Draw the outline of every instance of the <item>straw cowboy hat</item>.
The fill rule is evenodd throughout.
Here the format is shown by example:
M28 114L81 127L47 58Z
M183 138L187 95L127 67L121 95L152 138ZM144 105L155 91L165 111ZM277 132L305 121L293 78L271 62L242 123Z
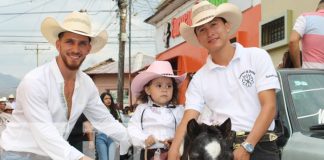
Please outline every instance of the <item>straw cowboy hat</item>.
M63 23L61 24L51 17L48 17L44 19L41 25L41 31L43 35L48 41L50 43L54 45L55 47L55 44L58 39L58 34L66 31L75 33L81 35L87 36L91 38L91 42L90 43L92 47L91 48L90 53L95 53L102 49L105 45L108 39L107 32L104 30L97 34L92 33L92 30L91 21L88 15L84 12L80 12L74 11L66 16L64 19Z
M15 98L13 94L10 94L8 97L8 99L14 99Z
M194 31L194 27L200 26L209 22L215 18L216 17L221 17L225 19L231 26L231 28L229 32L230 35L236 32L236 31L239 27L241 23L242 18L242 14L239 8L236 6L230 3L225 3L221 4L218 6L216 6L212 4L207 1L202 1L192 7L192 25L190 26L183 22L180 25L180 33L181 35L188 43L198 47L202 47L199 42Z
M0 102L7 102L7 98L6 97L2 97L1 99L0 97Z
M140 95L140 93L144 88L145 85L150 81L156 78L163 77L168 77L173 78L175 79L177 84L179 85L186 77L186 73L183 74L179 76L175 75L174 75L171 64L167 61L154 61L145 71L141 72L132 80L131 89L133 93L136 97Z

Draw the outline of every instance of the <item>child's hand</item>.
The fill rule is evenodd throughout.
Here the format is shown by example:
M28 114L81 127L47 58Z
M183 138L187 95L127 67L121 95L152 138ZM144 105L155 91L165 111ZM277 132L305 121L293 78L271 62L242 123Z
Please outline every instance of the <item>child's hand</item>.
M149 147L155 144L155 137L154 139L153 135L151 135L145 140L145 144L148 148Z
M167 139L163 141L160 142L164 144L166 148L169 148L171 145L173 139Z

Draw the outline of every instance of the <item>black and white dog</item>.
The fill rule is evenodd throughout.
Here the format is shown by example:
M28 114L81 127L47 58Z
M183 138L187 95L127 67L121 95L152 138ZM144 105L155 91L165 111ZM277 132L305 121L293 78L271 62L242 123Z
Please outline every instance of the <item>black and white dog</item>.
M198 124L195 119L189 120L187 127L187 134L186 134L183 148L183 152L181 160L233 160L233 154L231 149L231 145L230 141L231 137L231 120L228 118L224 123L219 126L209 126L205 124Z

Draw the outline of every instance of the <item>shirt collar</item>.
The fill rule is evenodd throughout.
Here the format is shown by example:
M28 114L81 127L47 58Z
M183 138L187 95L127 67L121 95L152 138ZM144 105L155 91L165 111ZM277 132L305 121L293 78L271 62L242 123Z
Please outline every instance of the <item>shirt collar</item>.
M162 106L156 104L150 99L152 98L148 98L148 106L151 107L156 107L160 108L158 107L171 108L175 108L175 106L171 104L169 104Z
M243 48L241 44L237 43L233 43L232 45L235 49L235 52L233 57L229 64L229 65L235 61L240 60L240 59L242 55L241 48ZM218 68L218 69L222 68L226 68L226 66L219 65L214 63L212 60L211 56L209 54L206 61L206 63L207 67L211 70Z
M60 71L57 63L56 58L54 58L50 63L50 67L54 75L55 79L56 82L59 83L64 83L64 79ZM76 74L75 88L78 88L79 86L79 82L80 76L82 71L78 70Z

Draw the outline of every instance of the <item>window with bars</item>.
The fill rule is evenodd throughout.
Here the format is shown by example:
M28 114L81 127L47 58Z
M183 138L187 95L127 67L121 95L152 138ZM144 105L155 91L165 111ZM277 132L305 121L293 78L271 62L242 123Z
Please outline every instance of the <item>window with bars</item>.
M285 37L285 24L284 17L281 17L277 19L268 23L263 25L262 28L262 44L260 45L264 46L277 42L284 39Z
M260 46L265 49L270 49L282 46L287 44L288 43L289 35L290 30L292 25L291 26L292 21L291 12L292 11L288 10L285 13L270 20L261 22L260 29Z

